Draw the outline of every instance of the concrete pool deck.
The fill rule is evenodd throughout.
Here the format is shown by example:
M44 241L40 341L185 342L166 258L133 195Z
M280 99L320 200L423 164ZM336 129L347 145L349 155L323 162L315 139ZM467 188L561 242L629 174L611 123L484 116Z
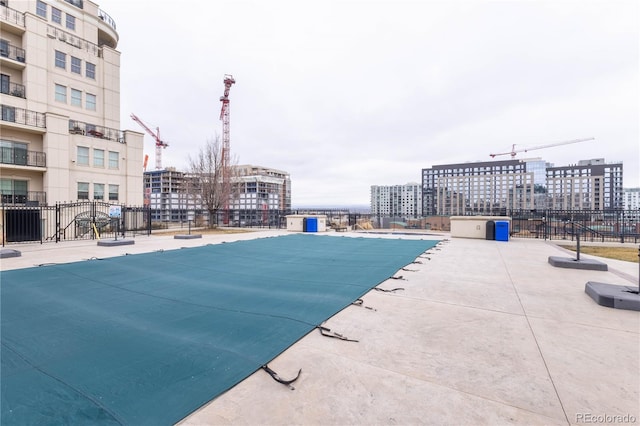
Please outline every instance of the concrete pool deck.
M292 390L274 381L265 371L259 371L183 420L184 425L223 424L574 424L603 423L640 424L640 313L603 307L595 303L583 290L589 280L637 287L639 264L598 258L609 265L608 272L555 268L547 263L548 256L568 254L550 241L515 239L506 242L453 238L446 235L364 234L349 232L325 234L336 237L449 239L418 262L397 273L403 280L387 280L378 287L386 289L403 288L394 292L371 291L362 299L365 307L349 306L326 322L328 328L358 342L330 339L312 331L268 365L286 380L303 369ZM75 261L281 235L287 231L260 231L251 233L203 235L202 239L178 240L168 235L136 236L134 246L98 247L95 241L11 245L7 247L22 251L22 256L0 260L1 270Z

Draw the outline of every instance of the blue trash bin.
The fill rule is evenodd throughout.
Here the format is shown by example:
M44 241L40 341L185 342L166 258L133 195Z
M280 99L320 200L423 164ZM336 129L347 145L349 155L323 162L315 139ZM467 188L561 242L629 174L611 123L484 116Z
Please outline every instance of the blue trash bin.
M495 224L495 240L498 241L508 241L509 239L509 222L507 221L496 221Z
M304 218L303 229L304 232L318 232L318 218L316 217L307 217L309 218Z

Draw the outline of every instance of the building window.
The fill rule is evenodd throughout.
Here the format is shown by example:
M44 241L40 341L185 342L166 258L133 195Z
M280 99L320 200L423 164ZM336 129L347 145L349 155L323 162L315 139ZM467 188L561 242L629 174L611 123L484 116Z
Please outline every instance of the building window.
M69 14L67 14L66 17L66 26L68 29L75 30L75 17Z
M17 203L21 204L27 202L28 188L28 181L8 179L0 179L0 191L2 195L2 202L10 204Z
M118 169L119 167L119 153L117 152L109 151L109 168L112 169Z
M89 183L85 182L78 182L77 187L77 196L78 200L88 200L89 198Z
M42 17L46 19L47 17L47 4L39 0L37 0L36 5L36 11L37 15Z
M94 183L94 190L93 199L96 200L103 200L104 198L104 184Z
M15 107L7 106L6 105L2 105L2 112L1 110L2 116L2 120L4 121L15 122Z
M54 7L52 7L52 21L58 24L61 24L62 22L62 11Z
M77 164L79 165L88 166L89 164L89 148L87 147L78 146L77 149Z
M98 149L94 149L93 153L94 157L94 159L93 163L94 167L104 167L104 150Z
M82 92L79 90L75 89L71 89L71 105L76 106L82 106Z
M81 74L81 59L71 56L71 71L72 73Z
M7 40L1 39L0 40L0 56L7 57L8 57L9 53L9 43Z
M0 158L0 163L9 164L23 165L27 165L27 155L28 145L24 143L10 141L0 140L0 149L1 153Z
M119 185L111 185L110 183L109 188L109 201L118 201L119 197Z
M96 109L96 96L92 94L87 93L85 97L86 99L86 109L89 110L95 111Z
M88 78L95 79L95 72L96 68L95 64L88 62L86 62L86 77Z
M66 86L64 86L56 84L55 87L55 100L59 102L63 102L66 103L67 101L67 97Z
M55 66L66 70L66 54L62 52L56 50L55 53Z

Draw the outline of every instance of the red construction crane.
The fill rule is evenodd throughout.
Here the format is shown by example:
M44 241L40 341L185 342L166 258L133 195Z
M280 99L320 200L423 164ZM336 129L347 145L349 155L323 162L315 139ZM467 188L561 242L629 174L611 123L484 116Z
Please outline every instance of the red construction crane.
M162 149L167 147L168 143L165 142L160 139L160 133L159 128L156 128L156 132L153 132L142 120L132 113L130 117L142 127L146 130L146 132L154 138L155 142L156 150L155 157L156 165L156 169L158 170L162 169ZM146 160L145 162L145 170L146 168Z
M228 188L229 182L230 152L230 110L229 106L230 102L229 97L230 87L236 82L232 75L226 74L223 79L225 88L223 96L219 97L222 104L220 115L220 119L223 123L222 157L221 161L222 173L222 178L223 188ZM227 200L224 205L224 212L223 221L226 225L229 221L228 214L228 210L229 206Z
M227 168L230 162L230 125L229 94L231 86L236 83L232 75L226 74L224 77L224 87L225 85L224 95L219 98L222 103L222 106L220 114L220 119L223 123L222 156L222 162L223 174L227 174ZM227 176L224 176L226 182Z
M521 149L515 150L516 143L512 145L512 150L509 152L488 154L493 158L497 156L505 155L509 155L513 158L515 158L516 154L520 152L524 152L563 145L571 144L576 143L583 142L596 139L592 137L593 138L578 139L560 142L544 145Z

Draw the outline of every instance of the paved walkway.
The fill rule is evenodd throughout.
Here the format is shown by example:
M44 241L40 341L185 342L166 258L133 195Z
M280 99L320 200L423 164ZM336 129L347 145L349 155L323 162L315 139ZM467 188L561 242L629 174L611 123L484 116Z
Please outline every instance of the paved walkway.
M399 424L491 424L578 424L601 423L640 424L640 313L600 307L583 292L586 281L638 286L638 264L604 259L609 266L608 272L554 268L546 262L549 255L575 257L550 242L516 239L506 242L464 239L452 239L443 243L426 258L398 273L404 280L389 280L378 287L389 289L404 288L392 293L372 291L364 297L364 307L350 306L329 320L325 326L359 342L350 342L324 337L313 331L268 364L285 379L303 371L293 390L275 382L261 370L184 420L185 425L220 424ZM196 240L175 240L169 236L137 237L135 246L97 247L95 241L9 246L22 251L22 257L1 260L2 270L53 262L64 262L176 248L283 234L282 230L211 236ZM329 233L334 237L439 238L415 235Z

